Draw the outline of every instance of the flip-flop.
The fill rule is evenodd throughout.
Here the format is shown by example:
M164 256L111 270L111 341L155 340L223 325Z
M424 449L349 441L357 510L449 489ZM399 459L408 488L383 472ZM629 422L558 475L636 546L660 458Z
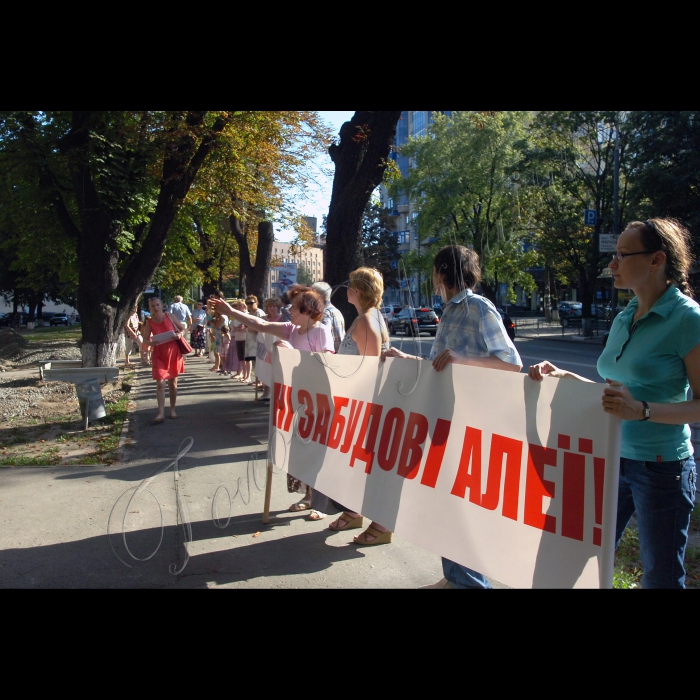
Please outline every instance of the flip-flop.
M164 423L165 418L161 418L159 419L155 419L152 421L152 425L158 425Z
M172 419L177 419L178 417L177 415L173 416L173 415L168 416Z
M327 514L321 512L316 510L312 510L307 517L308 520L313 521L318 521L323 519L327 517Z

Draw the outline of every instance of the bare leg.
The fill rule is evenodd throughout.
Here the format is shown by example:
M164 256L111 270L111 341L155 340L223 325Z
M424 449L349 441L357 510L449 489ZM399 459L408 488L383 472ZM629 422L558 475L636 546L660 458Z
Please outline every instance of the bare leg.
M172 379L168 379L168 387L170 407L170 414L171 418L176 418L177 416L175 409L176 402L177 396L177 377Z
M157 395L158 413L155 420L160 420L164 419L165 390L165 380L156 380L157 384L157 389L156 393Z

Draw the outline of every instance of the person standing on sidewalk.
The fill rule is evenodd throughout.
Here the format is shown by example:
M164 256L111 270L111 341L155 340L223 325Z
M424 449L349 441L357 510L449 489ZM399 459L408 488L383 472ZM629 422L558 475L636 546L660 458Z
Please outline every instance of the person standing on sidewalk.
M343 316L340 312L331 302L332 287L327 283L322 281L313 284L311 288L320 293L324 300L324 314L321 323L330 326L334 342L335 352L337 353L341 343L345 335L345 324Z
M188 328L190 328L192 323L192 314L188 306L183 303L183 297L180 295L175 295L173 304L171 304L170 311L177 320Z
M622 419L620 469L615 540L616 548L633 514L637 517L641 560L643 565L642 588L685 588L684 560L691 514L695 498L697 474L688 424L700 421L700 306L693 300L687 277L692 263L689 232L674 219L654 218L645 222L633 221L618 238L617 249L609 265L617 289L632 289L635 296L625 309L614 319L606 345L598 359L598 371L608 384L602 393L603 410ZM544 361L530 367L528 376L541 382L545 376L591 381ZM687 398L688 387L692 390L692 399Z
M339 348L339 354L378 357L390 350L390 342L388 330L380 309L384 288L382 274L374 268L363 267L351 272L347 294L348 300L358 312L358 316L345 334ZM331 531L341 531L362 528L364 523L362 514L348 510L342 505L314 489L311 498L312 510L307 519L318 520L325 518L328 513L341 511L340 516L328 525ZM360 546L371 546L391 543L393 533L374 520L362 533L353 539L353 543Z
M451 363L508 371L519 372L523 364L516 348L506 332L499 313L491 301L473 292L481 278L478 253L463 246L454 245L445 247L438 252L433 261L433 284L436 294L441 296L445 301L444 309L429 358L435 370L440 372ZM443 557L442 562L444 576L449 587L460 589L490 589L491 585L484 575ZM384 357L412 357L393 347Z
M191 345L195 351L194 356L201 357L205 349L206 342L205 335L206 310L202 301L198 301L196 307L192 315L191 338Z
M282 319L280 314L281 302L279 298L269 298L264 301L265 320L269 322L280 322ZM266 401L270 400L270 387L263 383L263 393L259 400ZM258 360L261 354L260 347L261 342L264 346L265 333L258 334Z
M138 304L134 305L133 313L127 321L125 328L125 332L126 336L125 341L125 361L124 366L128 367L132 366L130 362L130 356L135 342L138 347L140 357L142 353L142 337L139 331Z
M157 383L157 392L158 413L154 421L154 425L164 422L165 398L165 384L167 380L168 386L170 409L170 418L175 419L177 415L175 410L177 395L177 377L185 371L183 356L174 338L183 335L185 328L174 316L169 313L164 312L161 300L157 297L152 297L149 301L150 318L145 322L143 329L143 347L153 347L152 358L152 377ZM166 333L172 331L174 337L163 342L154 343L152 337Z
M325 353L334 353L331 330L320 322L323 314L323 302L321 296L310 288L302 285L293 285L290 291L292 322L270 322L234 309L224 300L215 301L216 308L229 314L235 322L244 323L247 327L263 333L268 333L278 338L277 345L308 352ZM312 488L288 474L288 489L290 493L304 492L303 498L290 506L289 510L295 512L309 509Z
M251 370L248 375L249 377L249 384L253 386L258 382L257 376L253 379L252 374L255 368L255 364L257 356L257 331L248 326L246 330L245 355L244 360L250 364ZM258 307L258 298L254 295L247 295L245 303L249 315L259 318L265 317L265 312Z

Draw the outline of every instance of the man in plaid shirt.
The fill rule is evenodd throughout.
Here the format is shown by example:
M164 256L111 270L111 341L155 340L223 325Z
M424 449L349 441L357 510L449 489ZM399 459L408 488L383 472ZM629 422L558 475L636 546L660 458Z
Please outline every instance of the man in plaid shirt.
M325 304L325 310L321 322L326 325L330 326L336 354L345 334L345 325L343 316L340 312L330 301L332 289L326 282L317 282L312 285L312 289L321 294Z
M434 260L433 283L436 293L441 295L446 302L429 359L436 371L441 371L450 363L469 365L502 370L519 372L523 365L518 352L508 336L499 313L491 301L471 291L481 279L478 255L474 251L463 246L447 246L438 252ZM492 588L484 575L448 559L442 558L445 579L434 587L446 587L462 589L475 588ZM384 356L391 357L412 357L393 347Z

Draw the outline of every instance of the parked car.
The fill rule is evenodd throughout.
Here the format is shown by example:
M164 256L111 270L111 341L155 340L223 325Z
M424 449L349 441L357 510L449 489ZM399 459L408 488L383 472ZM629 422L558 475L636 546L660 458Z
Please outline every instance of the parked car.
M394 314L394 306L381 306L381 313L388 327L389 323Z
M68 326L70 323L68 316L64 314L55 314L50 320L50 326L54 326L63 325Z
M0 327L12 327L13 323L13 313L11 312L1 314L0 319ZM27 322L28 314L23 312L19 314L20 318L20 326L26 326Z
M419 336L421 332L427 332L434 336L436 335L438 325L440 321L434 310L427 308L413 308L407 307L398 314L394 316L389 325L389 329L390 333L401 333L415 337Z
M591 316L595 318L602 319L609 319L610 313L610 305L595 304L591 304Z
M506 312L499 308L498 309L501 316L503 324L510 339L515 340L516 330L515 324L510 317Z
M558 310L561 324L564 328L574 324L581 323L582 315L582 303L573 301L563 301L558 303Z

